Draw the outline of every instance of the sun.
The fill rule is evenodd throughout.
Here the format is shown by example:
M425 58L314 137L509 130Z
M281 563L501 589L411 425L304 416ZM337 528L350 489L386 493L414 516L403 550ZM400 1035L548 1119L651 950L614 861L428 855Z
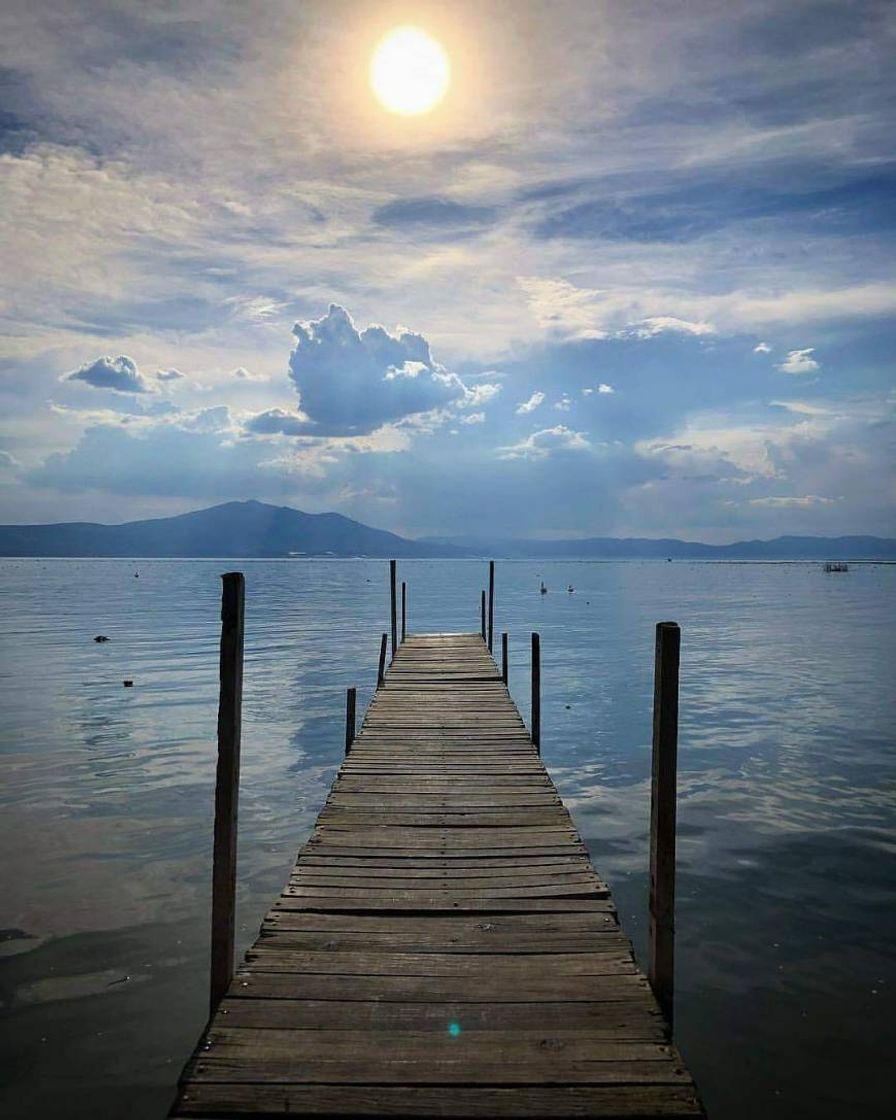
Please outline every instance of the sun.
M396 28L385 35L374 51L370 65L370 84L377 98L386 109L394 113L409 116L418 115L431 111L442 101L448 89L451 78L451 66L448 56L438 41L422 29L411 25L405 25Z

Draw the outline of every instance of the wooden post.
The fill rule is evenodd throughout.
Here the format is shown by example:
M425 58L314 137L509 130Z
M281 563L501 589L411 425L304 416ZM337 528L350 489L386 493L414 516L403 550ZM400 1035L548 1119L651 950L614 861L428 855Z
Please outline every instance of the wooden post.
M537 753L540 755L540 732L541 728L540 709L540 635L532 632L531 640L531 737Z
M407 598L406 593L406 582L402 580L401 587L401 641L403 644L406 639L406 602Z
M397 648L397 628L396 605L396 560L390 560L390 605L392 660L395 657Z
M352 687L347 689L346 698L345 750L346 757L348 755L355 738L356 724L356 688Z
M506 687L508 683L508 669L509 665L508 652L508 632L503 632L501 636L502 642L502 680Z
M388 639L387 633L382 634L378 667L377 680L377 689L383 688L384 683L385 667Z
M484 641L486 640L486 593L484 589L481 592L481 635Z
M210 1014L214 1013L233 979L239 773L240 767L242 683L243 677L245 583L243 573L232 572L223 575L219 672L219 703L217 728L218 750L216 781L213 862L210 987Z
M493 560L489 562L488 614L488 647L490 654L493 650L494 601L495 581L495 564Z
M676 842L676 783L680 629L675 622L659 622L656 628L650 845L648 978L659 1005L671 1028L673 1020L674 988L674 910Z

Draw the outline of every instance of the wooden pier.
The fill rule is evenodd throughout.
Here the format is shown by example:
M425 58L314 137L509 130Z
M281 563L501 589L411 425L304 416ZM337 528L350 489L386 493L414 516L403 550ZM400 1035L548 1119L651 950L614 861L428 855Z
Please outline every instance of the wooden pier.
M692 1079L670 1041L668 1025L619 925L609 891L598 878L481 634L417 634L401 642L355 738L346 732L350 750L280 898L275 902L184 1071L171 1117L643 1117L702 1117Z

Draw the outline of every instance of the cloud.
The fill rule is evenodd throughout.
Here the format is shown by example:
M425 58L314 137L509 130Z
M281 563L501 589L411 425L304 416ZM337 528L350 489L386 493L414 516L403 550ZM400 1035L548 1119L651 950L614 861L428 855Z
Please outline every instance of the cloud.
M572 403L570 398L567 394L563 394L553 405L553 409L560 411L569 411Z
M122 393L145 393L151 391L149 385L139 371L134 361L126 356L122 355L117 358L101 357L63 376L60 380L69 381L81 381L95 388L111 390Z
M653 337L661 333L668 331L697 336L703 336L715 333L716 329L712 324L705 322L693 322L667 315L668 316L655 316L646 318L635 328L634 333L641 338Z
M767 353L771 352L771 347L768 343L764 342L759 342L754 348L753 353Z
M457 402L457 407L463 409L477 407L491 401L501 390L501 384L484 382L473 386L466 386L463 398Z
M485 419L485 412L475 412L468 415L461 419L461 424L474 425L484 423Z
M588 396L596 392L602 395L614 394L615 390L613 386L607 383L600 383L597 388L587 387L582 390L583 395Z
M836 499L814 495L806 495L802 496L772 496L748 499L747 505L768 508L810 508L835 504Z
M811 357L815 348L810 348L789 351L785 360L777 365L778 370L789 374L798 375L814 372L820 368L820 363Z
M0 474L7 474L14 473L21 465L10 453L0 450Z
M373 219L377 224L396 227L415 226L430 226L442 229L481 226L495 221L496 212L493 208L463 204L453 201L433 197L427 198L399 199L379 207L373 214Z
M425 337L401 327L395 335L374 324L359 332L345 309L333 303L323 318L296 324L293 330L297 343L289 359L290 375L299 393L301 410L309 417L307 432L322 435L366 434L385 424L453 405L467 407L497 393L497 387L481 385L469 390L459 378L434 361Z
M300 413L295 413L279 408L275 408L258 414L250 418L244 426L247 431L257 434L268 435L278 434L294 436L309 434L309 425L307 417Z
M591 446L584 434L570 429L562 425L538 431L516 444L498 449L500 457L506 459L544 459L556 452L577 451L589 450Z
M525 414L530 413L540 406L545 399L545 393L536 390L527 400L519 404L515 411L518 414Z
M184 379L186 375L174 368L164 370L157 370L156 377L159 381L168 382Z
M240 366L233 370L231 376L236 379L244 381L263 382L269 380L264 374L254 374L244 367Z

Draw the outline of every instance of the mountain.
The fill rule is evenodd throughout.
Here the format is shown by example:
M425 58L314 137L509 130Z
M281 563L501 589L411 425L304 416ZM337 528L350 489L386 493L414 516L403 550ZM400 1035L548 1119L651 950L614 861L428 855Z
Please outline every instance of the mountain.
M487 540L463 537L431 537L422 539L433 546L462 548L468 555L493 558L498 557L518 559L668 559L743 560L896 560L896 540L871 536L816 537L812 536L784 536L769 540L751 540L722 545L713 545L676 539L624 538L595 538L543 541L515 539Z
M310 514L284 507L276 507L255 501L233 502L172 517L111 525L84 523L0 526L0 556L82 557L284 557L290 554L383 557L461 557L468 553L453 546L414 541L370 527L335 513Z
M766 560L896 560L896 540L867 536L850 536L831 538L786 536L767 541L754 540L719 546L673 539L620 538L544 541L509 539L487 540L457 537L409 539L364 525L336 513L312 514L253 501L233 502L177 516L115 525L76 523L0 526L0 556L85 557L285 557L289 555L392 558L475 557L530 559L667 559Z

